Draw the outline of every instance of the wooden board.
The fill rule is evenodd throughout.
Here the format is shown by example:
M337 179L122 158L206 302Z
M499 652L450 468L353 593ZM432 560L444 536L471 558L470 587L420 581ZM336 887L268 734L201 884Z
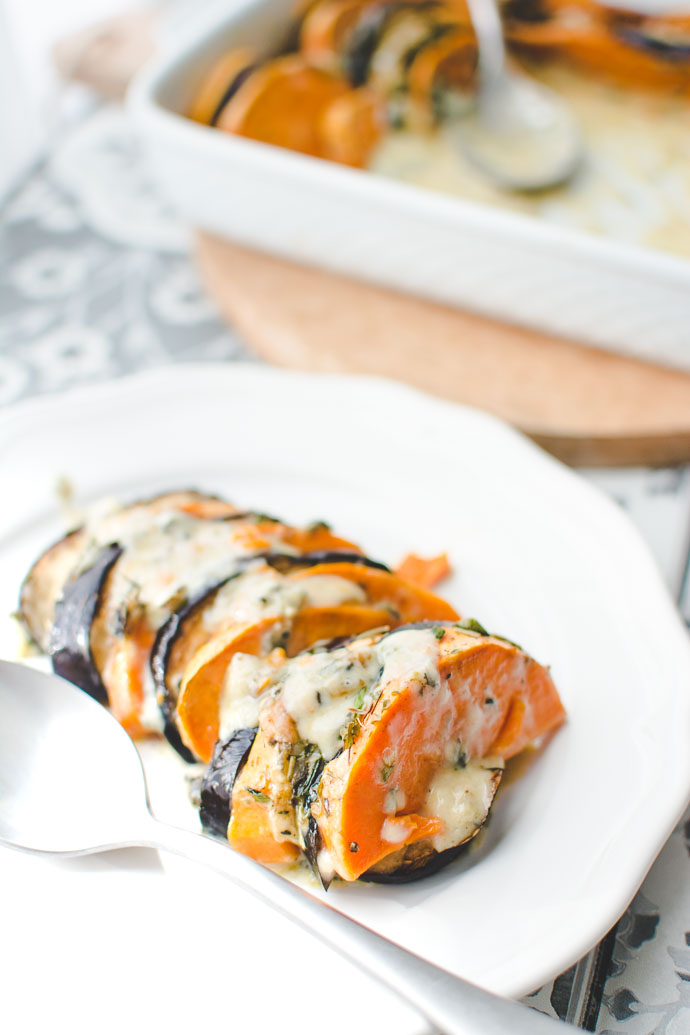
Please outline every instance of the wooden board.
M200 234L197 252L202 278L224 315L266 361L292 368L382 375L397 378L438 396L485 409L509 421L567 463L582 465L662 465L690 461L690 375L589 348L320 271L299 266Z

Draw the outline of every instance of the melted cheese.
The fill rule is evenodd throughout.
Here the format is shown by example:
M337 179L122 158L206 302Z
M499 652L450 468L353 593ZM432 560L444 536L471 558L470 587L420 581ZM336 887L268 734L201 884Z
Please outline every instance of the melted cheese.
M393 680L420 681L438 684L438 642L430 629L396 631L373 645L365 642L361 649L342 648L335 651L302 656L290 664L283 672L281 682L282 701L286 710L295 721L301 738L317 745L326 760L333 758L342 747L344 733L357 707L365 709L376 696L377 688Z
M358 695L366 693L377 680L381 666L375 650L370 647L355 653L347 649L301 656L288 666L281 681L281 696L285 709L295 721L301 738L317 745L325 759L331 759L342 747L341 731L348 721Z
M231 522L198 519L185 514L160 514L157 520L131 537L115 570L117 579L124 584L128 582L136 588L137 599L154 614L157 610L164 611L169 601L177 596L192 597L208 586L237 570L237 560L254 551L248 549L240 530Z
M471 761L463 768L451 767L442 769L436 773L427 791L425 803L420 811L420 815L440 817L444 822L444 831L431 839L432 847L439 852L462 843L472 837L485 822L495 793L495 770L503 770L503 760L497 757Z
M501 191L460 154L453 132L387 132L368 166L374 172L433 190L502 208L520 211L556 225L592 232L620 241L641 244L690 257L690 115L686 97L658 91L645 92L619 88L556 66L530 68L530 72L557 91L566 101L582 131L587 154L580 170L566 186L532 195Z
M257 562L261 570L250 571L227 583L218 593L213 605L204 611L203 618L205 627L211 632L218 628L220 620L231 614L234 623L253 623L267 616L276 616L289 621L304 607L332 607L350 603L360 604L366 600L366 595L360 586L339 576L331 575L317 575L291 580L261 562Z
M276 669L267 658L238 652L233 657L225 674L221 696L220 711L220 737L223 741L235 730L255 727L259 725L259 698Z
M227 737L233 730L258 723L261 695L270 689L279 692L285 709L295 722L301 739L317 745L326 760L333 758L342 747L344 733L356 709L366 710L378 694L378 687L394 680L420 681L438 687L438 642L430 629L394 632L373 645L365 639L362 644L330 651L302 655L292 660L276 676L270 662L244 654L235 655L226 673L221 698L221 736ZM351 584L338 577L324 577L300 580L312 584L311 589L305 586L307 602L333 600L351 591ZM396 801L393 811L404 806Z

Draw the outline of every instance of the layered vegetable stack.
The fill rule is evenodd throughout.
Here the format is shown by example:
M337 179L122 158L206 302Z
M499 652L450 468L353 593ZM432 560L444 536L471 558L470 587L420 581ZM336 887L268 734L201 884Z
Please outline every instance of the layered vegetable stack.
M429 130L444 120L460 115L471 103L477 75L477 44L464 0L315 0L302 8L293 35L279 54L267 57L244 47L227 51L207 70L196 92L188 115L195 120L241 136L357 167L365 167L384 134L401 129ZM502 8L507 39L518 55L567 61L627 86L687 92L690 87L690 16L651 17L586 0L506 0Z
M405 880L437 868L478 832L486 819L506 760L561 724L565 714L549 673L510 641L491 636L474 621L461 621L452 606L423 586L445 570L442 560L429 565L411 557L396 574L320 523L301 529L198 492L174 492L97 514L43 553L21 587L20 613L31 639L51 657L54 669L109 706L133 737L163 733L185 760L208 763L200 798L203 826L226 837L233 847L264 863L291 862L304 854L326 886L335 874L345 879Z

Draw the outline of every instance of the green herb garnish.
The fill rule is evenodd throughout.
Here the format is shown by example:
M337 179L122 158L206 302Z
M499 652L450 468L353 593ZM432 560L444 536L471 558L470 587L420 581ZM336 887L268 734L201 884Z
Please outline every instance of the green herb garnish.
M262 792L258 790L251 788L247 788L247 790L257 802L264 804L268 804L271 800L269 796Z

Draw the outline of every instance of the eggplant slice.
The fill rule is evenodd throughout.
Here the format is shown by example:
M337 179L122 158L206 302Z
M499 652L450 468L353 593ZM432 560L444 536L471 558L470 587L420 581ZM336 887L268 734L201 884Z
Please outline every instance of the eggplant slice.
M25 629L33 642L45 653L49 653L51 632L55 616L56 603L62 593L63 588L77 565L84 548L86 538L82 529L78 528L71 531L45 551L35 562L22 583L18 610Z
M225 838L231 814L232 791L236 778L246 761L257 734L257 729L241 729L234 732L230 737L216 745L212 760L202 782L200 801L200 817L203 828L209 832Z
M58 601L55 608L55 617L50 637L49 650L54 671L59 675L72 682L103 704L108 704L107 692L93 657L91 642L91 630L102 601L103 590L112 569L122 553L122 548L117 544L110 544L102 549L94 563L65 586L62 597Z
M369 80L372 63L376 53L393 21L408 13L432 12L440 5L434 0L426 0L416 3L405 0L397 0L397 2L372 4L367 6L348 38L342 60L345 73L351 85L356 88L365 85Z
M162 715L164 736L185 761L196 762L194 754L184 745L175 721L175 714L180 685L186 666L193 654L209 635L209 631L204 624L204 612L214 604L219 593L226 584L240 574L240 570L200 594L173 613L158 631L151 654L150 666L156 690L157 701Z
M45 653L49 653L51 633L57 603L67 582L77 572L88 545L104 546L119 539L117 534L110 534L110 524L121 515L132 515L143 509L148 509L155 513L166 508L181 509L197 504L206 506L214 516L232 518L243 515L232 505L215 495L202 493L196 489L163 493L128 504L95 523L93 527L81 526L72 530L42 553L30 569L21 587L18 613L31 640Z

